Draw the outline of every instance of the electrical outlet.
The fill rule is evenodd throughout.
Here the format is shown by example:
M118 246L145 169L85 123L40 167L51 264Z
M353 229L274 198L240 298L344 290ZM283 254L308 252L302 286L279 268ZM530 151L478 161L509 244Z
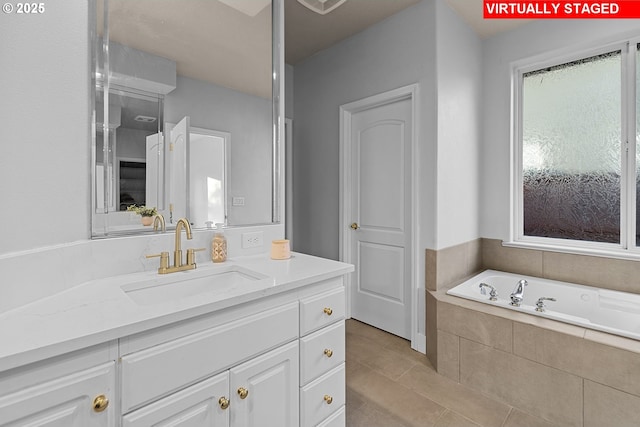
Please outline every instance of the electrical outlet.
M243 233L242 236L242 248L244 249L263 246L263 234L262 230L257 232Z

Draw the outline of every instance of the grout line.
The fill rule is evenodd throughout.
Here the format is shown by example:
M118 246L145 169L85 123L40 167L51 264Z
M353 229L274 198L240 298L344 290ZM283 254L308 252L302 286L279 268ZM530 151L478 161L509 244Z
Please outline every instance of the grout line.
M504 427L511 414L515 408L511 406L509 411L506 416L501 425L501 427Z

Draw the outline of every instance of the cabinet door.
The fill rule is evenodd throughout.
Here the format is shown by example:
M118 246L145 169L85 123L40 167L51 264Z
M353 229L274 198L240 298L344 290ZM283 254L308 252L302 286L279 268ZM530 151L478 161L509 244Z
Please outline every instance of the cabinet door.
M299 375L298 342L295 341L249 361L230 370L230 379L232 399L231 427L293 427L298 426L298 381Z
M124 416L122 427L146 427L150 426L161 427L229 427L229 397L228 393L229 387L228 372L225 372L167 397Z
M115 386L115 361L106 364L34 386L0 397L0 427L23 427L27 426L50 427L114 427L116 418L114 406L108 399L115 400L114 392ZM104 395L104 399L95 399ZM94 409L94 402L98 406Z

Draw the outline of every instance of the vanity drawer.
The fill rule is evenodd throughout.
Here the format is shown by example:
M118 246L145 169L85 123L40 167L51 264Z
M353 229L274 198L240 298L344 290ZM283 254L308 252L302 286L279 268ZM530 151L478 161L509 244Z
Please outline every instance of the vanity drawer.
M121 357L122 412L125 413L146 403L192 384L251 357L294 339L298 338L298 304L294 302L255 314L206 330Z
M342 319L345 315L345 295L344 288L342 287L330 291L300 300L300 334L305 335L311 332Z
M338 411L333 414L327 419L320 423L317 427L346 427L346 406L342 406Z
M300 399L301 426L315 426L330 416L334 412L341 407L345 405L345 364L343 363L336 368L301 389Z
M339 365L345 360L345 322L343 320L300 339L301 365L300 385L304 385Z

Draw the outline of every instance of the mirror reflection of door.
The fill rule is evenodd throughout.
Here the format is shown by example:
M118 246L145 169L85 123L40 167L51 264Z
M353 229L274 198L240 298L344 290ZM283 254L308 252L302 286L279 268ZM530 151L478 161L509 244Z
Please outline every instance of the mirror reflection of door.
M231 135L227 132L190 127L190 118L187 116L174 126L167 124L167 128L171 128L170 134L168 172L169 176L169 223L174 223L182 217L187 217L194 227L206 227L218 223L226 223L227 216L226 205L226 156Z
M225 156L227 142L230 137L228 133L211 131L206 134L198 132L192 127L190 136L189 155L189 182L189 218L196 227L202 227L218 223L226 223L226 215L225 202L226 198L225 173Z

